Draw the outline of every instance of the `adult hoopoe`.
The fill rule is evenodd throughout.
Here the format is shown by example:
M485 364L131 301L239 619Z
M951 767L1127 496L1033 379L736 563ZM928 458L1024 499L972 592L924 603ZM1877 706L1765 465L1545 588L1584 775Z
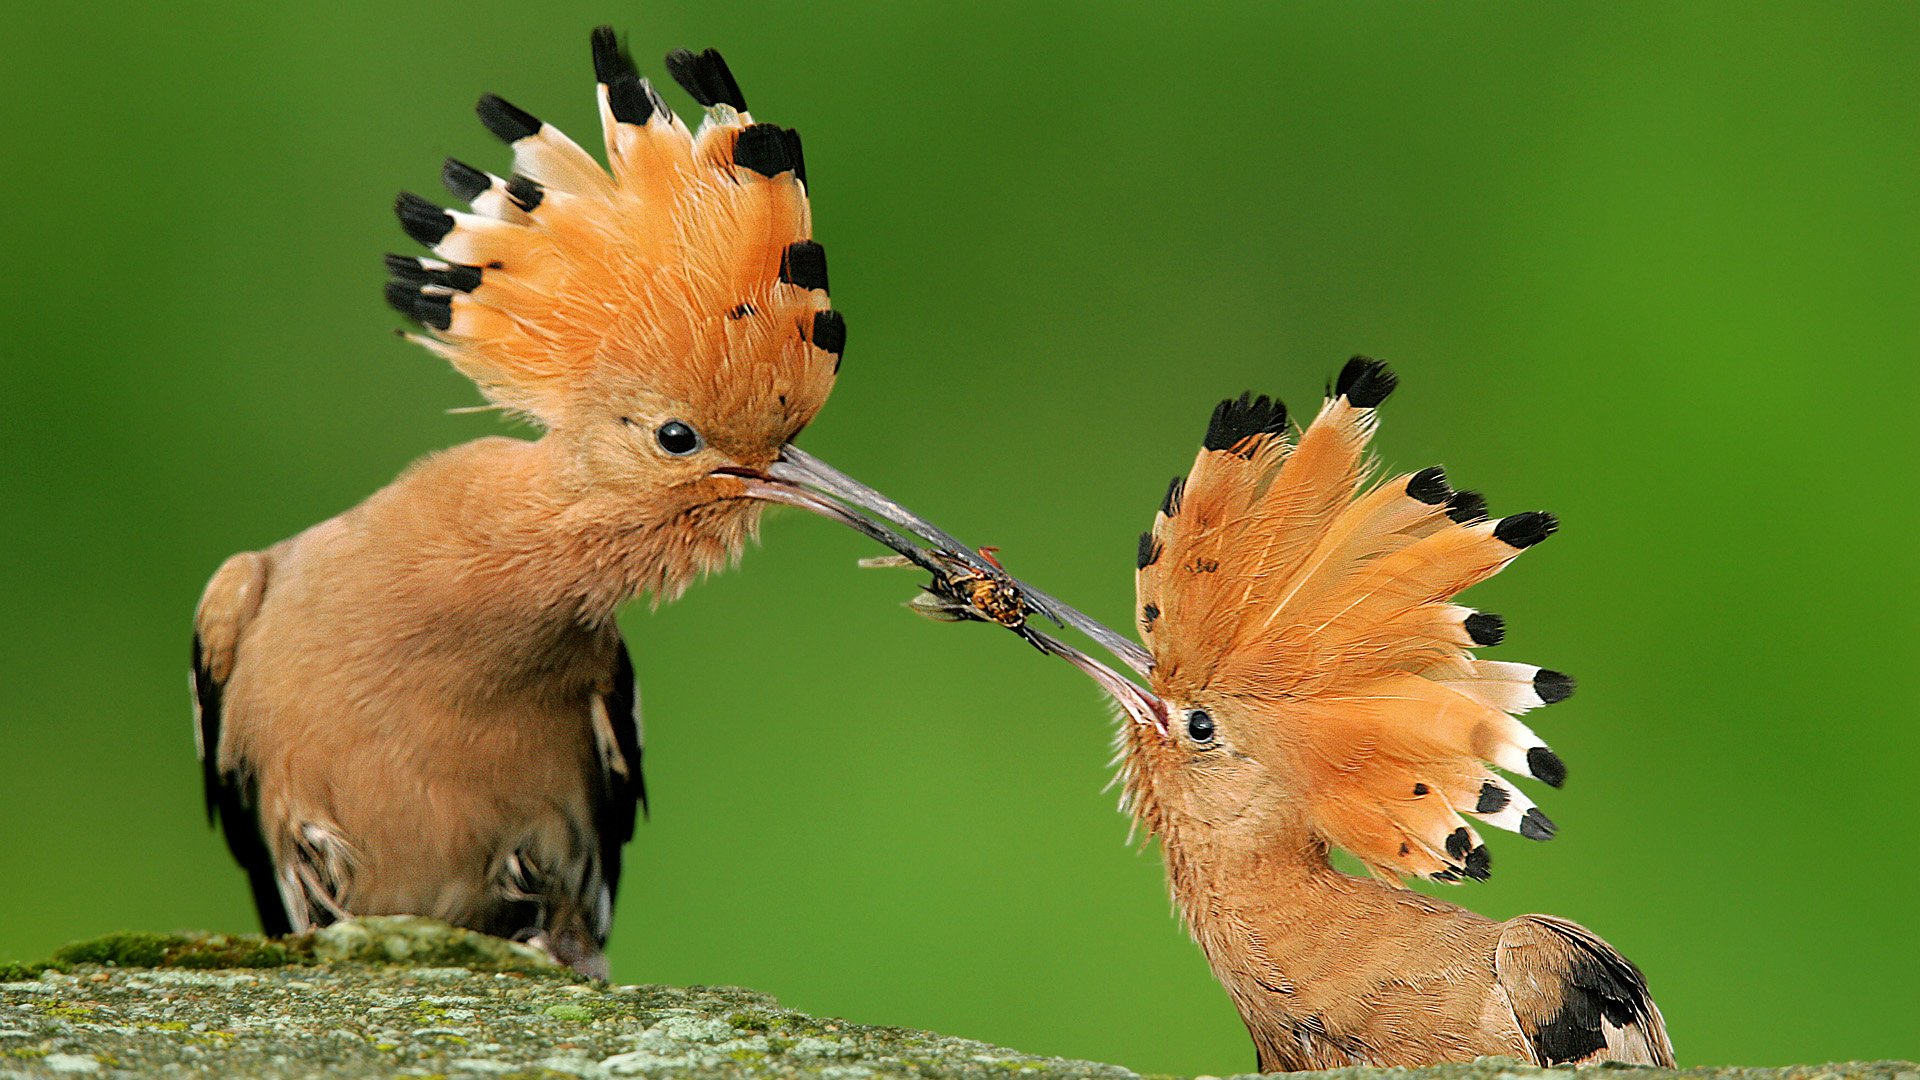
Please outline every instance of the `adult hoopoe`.
M608 169L554 128L491 94L478 102L479 118L514 151L506 178L448 160L442 176L472 212L454 212L407 193L396 204L402 228L433 257L389 256L388 301L431 332L416 339L474 380L493 403L545 429L537 439L486 438L427 457L363 503L268 549L234 555L215 573L196 612L193 675L208 813L218 815L269 933L286 933L354 914L417 913L536 943L581 971L602 975L622 850L644 798L635 674L613 616L620 603L640 592L672 599L695 577L735 560L765 500L800 505L877 535L880 529L805 490L821 486L887 515L892 505L789 445L828 397L846 337L844 320L828 306L826 260L812 233L800 140L792 130L753 122L735 79L717 52L669 54L667 70L707 111L691 133L643 78L609 27L591 34Z
M1367 447L1378 407L1397 384L1386 364L1355 357L1312 424L1290 439L1285 407L1265 397L1224 401L1215 411L1191 474L1174 480L1138 550L1137 614L1147 651L1120 654L1150 684L1150 692L1074 649L1028 630L1028 638L1089 672L1132 718L1118 736L1126 808L1161 841L1172 892L1187 924L1253 1035L1261 1071L1428 1064L1498 1054L1546 1065L1608 1060L1672 1066L1672 1046L1640 972L1606 943L1576 923L1537 914L1500 922L1403 888L1403 874L1450 882L1488 877L1491 859L1469 819L1545 841L1555 826L1494 768L1561 786L1564 764L1516 715L1569 696L1574 682L1556 671L1473 655L1503 638L1501 617L1454 604L1452 599L1555 531L1555 518L1535 511L1489 520L1479 494L1453 490L1437 467L1372 483ZM929 606L942 616L967 615L968 596L937 579ZM1328 849L1338 846L1369 867L1371 879L1334 870Z

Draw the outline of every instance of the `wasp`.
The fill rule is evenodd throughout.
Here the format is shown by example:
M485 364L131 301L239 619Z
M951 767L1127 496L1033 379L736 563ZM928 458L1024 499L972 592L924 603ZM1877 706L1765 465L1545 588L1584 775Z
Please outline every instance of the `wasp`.
M1042 651L1046 651L1026 623L1032 610L1022 590L1005 572L995 555L997 547L979 547L978 554L996 573L974 567L947 550L934 550L927 553L938 567L920 593L907 603L908 608L932 620L948 622L974 621L991 622L1010 629ZM888 556L861 560L862 567L888 567L914 565L906 556Z

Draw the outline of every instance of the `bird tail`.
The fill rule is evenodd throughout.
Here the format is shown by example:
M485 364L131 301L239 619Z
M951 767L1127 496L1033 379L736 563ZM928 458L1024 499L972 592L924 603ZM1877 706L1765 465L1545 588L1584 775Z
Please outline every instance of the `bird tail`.
M827 307L825 253L813 240L801 142L793 130L753 122L730 70L717 52L675 51L666 58L669 72L705 109L705 121L691 132L644 77L610 26L591 35L607 167L552 125L491 93L476 108L483 125L513 148L512 168L504 177L449 158L441 173L446 188L471 209L449 211L414 193L401 193L394 207L405 233L432 251L432 257L389 255L386 300L427 332L408 336L449 360L496 403L552 425L573 403L605 399L604 380L626 378L655 392L691 399L698 388L738 383L747 369L763 369L798 406L823 402L844 341L844 322Z
M1491 859L1470 820L1545 840L1555 827L1498 769L1559 786L1566 774L1560 759L1516 716L1571 694L1573 679L1533 665L1479 659L1474 651L1501 642L1502 618L1454 603L1455 594L1493 575L1558 528L1554 516L1533 511L1490 520L1480 495L1453 489L1438 466L1372 483L1367 451L1378 407L1398 383L1385 363L1356 356L1345 368L1315 420L1291 440L1283 406L1264 398L1222 402L1191 474L1171 490L1152 531L1143 537L1138 584L1146 640L1155 657L1155 689L1176 702L1209 695L1243 700L1320 833L1386 879L1412 873L1444 881L1487 878Z

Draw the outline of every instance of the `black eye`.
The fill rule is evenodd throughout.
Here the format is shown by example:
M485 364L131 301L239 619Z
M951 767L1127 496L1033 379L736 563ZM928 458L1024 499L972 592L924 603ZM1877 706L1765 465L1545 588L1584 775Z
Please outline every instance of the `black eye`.
M672 420L662 425L656 432L656 439L660 447L668 453L677 456L683 456L693 453L701 447L701 438L694 429L682 421Z
M1215 725L1209 714L1202 710L1192 710L1187 717L1187 728L1189 736L1193 741L1202 743L1210 741L1213 737L1215 732Z

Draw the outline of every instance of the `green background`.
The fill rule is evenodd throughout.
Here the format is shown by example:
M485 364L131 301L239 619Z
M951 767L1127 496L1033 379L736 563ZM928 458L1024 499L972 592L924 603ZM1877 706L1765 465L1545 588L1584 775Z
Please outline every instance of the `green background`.
M1251 386L1310 410L1325 379L1356 350L1391 358L1404 376L1378 443L1393 467L1442 463L1505 511L1541 506L1563 515L1563 534L1474 597L1511 620L1506 656L1575 672L1583 691L1536 723L1573 770L1565 792L1534 792L1563 828L1550 846L1498 836L1494 881L1444 893L1491 915L1552 911L1590 924L1646 968L1685 1063L1920 1056L1915 854L1915 419L1920 8L1912 4L1131 6L469 3L19 7L0 38L6 143L0 717L0 959L116 928L251 927L244 883L201 818L185 687L190 608L216 564L344 509L426 450L498 430L457 375L391 335L378 254L411 249L387 209L398 187L434 193L443 154L505 167L470 104L491 89L597 144L586 29L614 20L651 71L668 46L723 46L762 117L805 132L820 235L853 336L838 392L804 442L1116 626L1129 619L1132 548L1170 474L1187 467L1212 403ZM1107 781L1108 710L1087 681L982 627L944 628L904 614L905 573L855 570L860 541L813 518L778 514L743 567L657 612L636 603L624 619L644 685L655 814L636 839L612 959L622 980L751 984L802 1008L1167 1071L1226 1073L1252 1065L1245 1033L1169 909L1156 855L1128 849Z

